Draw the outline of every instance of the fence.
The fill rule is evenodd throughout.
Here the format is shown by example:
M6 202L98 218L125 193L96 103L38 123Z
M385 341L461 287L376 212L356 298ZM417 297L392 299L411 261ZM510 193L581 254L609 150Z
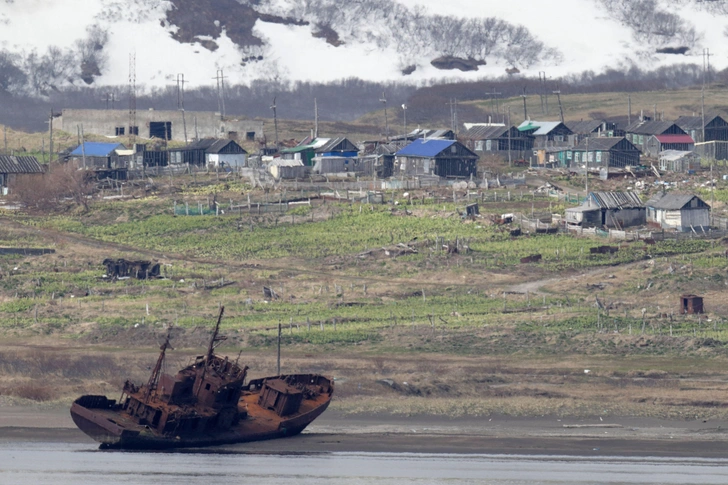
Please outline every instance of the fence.
M213 215L217 216L229 213L240 213L244 212L261 214L268 213L285 213L290 209L302 205L306 205L311 206L311 199L303 201L284 201L276 203L262 203L258 202L236 203L231 200L228 204L216 202L208 203L198 202L194 205L190 207L189 203L178 204L175 200L173 210L174 215L198 216L199 215Z

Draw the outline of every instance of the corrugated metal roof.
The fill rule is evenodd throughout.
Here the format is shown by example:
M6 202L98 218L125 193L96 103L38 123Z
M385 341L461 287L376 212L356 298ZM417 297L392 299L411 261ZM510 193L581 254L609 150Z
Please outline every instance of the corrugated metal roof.
M633 133L645 135L653 135L662 134L669 130L673 125L677 126L676 124L670 121L636 121L627 127L625 131L628 133Z
M596 132L602 126L603 122L598 120L588 120L584 121L568 121L564 124L574 133L579 134L590 134Z
M702 116L682 116L677 119L675 123L681 128L685 131L696 130L702 130L703 124L702 120ZM721 116L715 115L706 115L705 120L705 125L707 126L717 118L725 121Z
M588 148L590 152L595 150L602 151L606 151L610 150L625 139L624 137L598 137L594 138L588 138ZM587 147L587 140L582 140L581 143L574 149L577 150L586 151ZM634 150L637 150L636 146Z
M117 148L126 149L125 145L118 143L86 142L85 142L81 145L80 145L69 154L72 156L105 157L110 156Z
M417 139L396 153L397 156L431 157L435 157L440 153L457 142L452 140L432 139Z
M218 153L224 149L229 145L233 143L239 146L234 140L223 139L219 139L214 142L206 151L206 153L214 154ZM244 154L247 154L247 151L241 147L240 147L243 151Z
M655 137L660 143L665 144L673 143L688 144L693 144L696 142L688 135L655 135Z
M589 197L600 207L604 209L616 209L639 208L644 207L644 206L638 195L632 192L590 192Z
M660 160L671 161L676 161L681 159L685 157L690 157L697 158L700 156L696 153L691 151L671 150L665 150L661 152L660 151L659 156Z
M532 133L535 136L541 136L546 135L563 123L556 121L547 121L545 122L528 120L525 121L518 127L519 131L529 131L534 129L537 130Z
M300 160L291 160L285 159L277 158L273 160L267 165L271 166L290 167L303 166L303 162Z
M503 137L507 137L509 128L505 126L480 126L476 125L467 130L462 136L462 138L472 140L482 140L495 139Z
M333 151L338 145L342 144L346 144L351 145L352 149L358 151L356 145L345 137L338 137L329 139L326 143L319 146L316 146L315 149L317 153L324 153ZM344 151L350 151L349 149Z
M11 173L43 173L44 171L43 167L34 156L0 156L0 173L10 174Z
M656 209L669 210L680 210L691 202L695 198L699 198L693 194L679 194L669 193L667 194L659 193L648 201L646 205L648 207Z

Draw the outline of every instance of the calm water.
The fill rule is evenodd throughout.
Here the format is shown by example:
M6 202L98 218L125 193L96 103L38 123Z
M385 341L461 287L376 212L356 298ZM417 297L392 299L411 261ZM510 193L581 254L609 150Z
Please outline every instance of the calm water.
M546 484L551 485L574 484L728 484L728 460L673 459L585 458L477 455L440 455L341 453L284 455L237 453L233 448L220 453L179 453L101 452L94 445L47 443L0 443L0 485L131 484L199 484L203 483L264 485L281 483L306 485L413 484Z

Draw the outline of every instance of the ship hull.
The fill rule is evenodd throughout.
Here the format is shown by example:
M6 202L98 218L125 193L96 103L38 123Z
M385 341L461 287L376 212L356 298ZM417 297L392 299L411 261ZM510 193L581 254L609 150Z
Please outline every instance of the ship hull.
M330 402L330 395L315 402L304 403L302 412L289 416L275 418L272 412L248 403L248 417L229 429L183 436L173 436L162 434L151 428L131 421L118 404L104 396L82 396L73 403L70 413L74 422L80 430L99 443L103 449L165 449L189 447L205 447L268 440L294 436L300 433L326 410ZM252 402L258 396L252 395L248 401Z

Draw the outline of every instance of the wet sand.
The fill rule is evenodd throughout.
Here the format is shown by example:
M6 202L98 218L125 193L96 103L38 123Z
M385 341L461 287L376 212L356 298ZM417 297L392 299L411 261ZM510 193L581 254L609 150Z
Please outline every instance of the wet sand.
M517 418L501 416L450 419L437 416L413 416L342 415L329 410L300 436L284 439L217 447L215 451L250 453L307 453L352 452L492 454L595 456L637 456L728 458L728 421L671 421L641 418L610 418L574 419L551 417ZM66 409L32 409L5 407L0 409L0 443L27 442L94 443L76 428Z

